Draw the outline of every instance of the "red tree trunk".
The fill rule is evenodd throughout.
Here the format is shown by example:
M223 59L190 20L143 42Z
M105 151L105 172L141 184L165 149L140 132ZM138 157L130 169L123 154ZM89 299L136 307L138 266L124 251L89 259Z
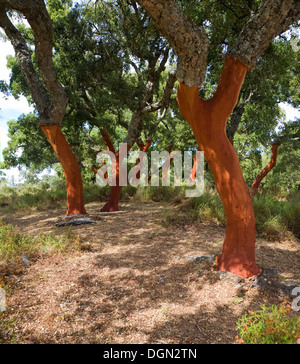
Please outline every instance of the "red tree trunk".
M108 201L103 207L101 210L101 212L115 212L119 211L119 203L122 190L122 186L116 185L118 186L113 186L111 187L110 196Z
M248 69L244 64L230 56L226 60L217 91L212 99L205 101L200 98L198 87L187 87L180 83L178 91L178 103L182 114L191 126L199 146L204 152L205 158L213 174L216 186L222 200L227 222L225 239L222 254L217 258L216 268L221 271L228 271L245 278L249 278L258 275L260 270L255 261L255 219L250 192L245 182L237 155L232 145L226 135L226 123L237 102L241 87Z
M82 184L81 174L77 160L70 146L61 131L60 126L56 125L50 126L41 126L41 129L51 144L63 168L66 182L67 194L67 211L66 215L68 216L76 214L87 214L84 205L83 182Z
M119 151L115 152L116 162L116 170L112 172L115 173L116 181L116 186L112 186L111 188L110 195L108 202L105 204L101 210L101 212L115 212L119 211L119 203L122 190L122 186L120 186L120 179L119 181L120 173L120 166ZM127 154L131 148L131 146L127 146ZM116 150L113 148L114 151Z
M152 140L148 139L144 145L141 141L137 141L137 144L141 152L147 153L152 144ZM138 158L135 166L138 166L141 162L140 158ZM139 170L136 175L136 178L139 179L140 179L140 170Z
M272 154L270 162L268 164L258 176L257 176L252 185L252 194L255 195L256 195L260 188L261 182L276 165L277 164L278 150L280 143L276 143L272 145Z
M101 210L101 212L115 212L119 211L119 204L122 188L123 187L119 185L119 174L120 170L119 159L119 152L115 152L116 160L116 171L112 173L116 173L116 186L112 186L111 188L110 195L108 202L105 204Z
M196 178L196 176L198 168L198 164L197 155L195 154L193 158L193 166L192 171L190 175L191 180L194 181ZM200 151L200 148L196 149L199 151Z

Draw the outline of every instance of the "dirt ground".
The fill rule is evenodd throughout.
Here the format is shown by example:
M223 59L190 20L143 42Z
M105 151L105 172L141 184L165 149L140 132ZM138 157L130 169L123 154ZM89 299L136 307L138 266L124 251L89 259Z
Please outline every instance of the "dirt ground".
M82 249L71 253L58 253L41 257L10 277L10 289L7 295L7 308L3 319L6 327L2 327L2 339L24 343L78 343L121 344L191 344L234 343L237 334L236 321L249 310L256 311L264 304L268 306L282 303L286 298L280 295L255 288L244 288L242 279L226 277L215 271L209 262L198 262L190 258L197 256L208 256L221 253L225 229L213 223L179 224L170 226L163 223L166 212L175 206L159 203L127 203L120 206L126 213L112 216L104 216L95 224L72 227L72 231L80 237ZM276 268L282 281L300 282L300 246L297 240L274 242L257 239L257 260L260 265L269 268ZM0 217L19 228L21 233L37 234L50 232L61 233L67 228L54 226L64 214L63 209ZM91 214L96 214L100 206L94 203L86 206Z

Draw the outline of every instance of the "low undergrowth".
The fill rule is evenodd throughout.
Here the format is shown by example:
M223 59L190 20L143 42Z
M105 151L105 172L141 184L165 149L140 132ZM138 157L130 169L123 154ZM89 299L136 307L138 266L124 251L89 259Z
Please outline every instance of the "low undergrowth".
M267 195L253 198L253 206L256 219L256 228L259 235L269 240L280 240L285 238L289 238L292 234L300 240L300 193L288 195L285 200L278 200L275 196ZM166 212L165 219L163 223L167 225L197 221L203 222L212 221L218 224L225 226L226 220L221 200L216 190L210 190L205 192L202 196L196 198L186 199L180 195L176 195L173 200L175 202L180 202L179 208Z
M237 339L237 343L248 344L297 344L300 337L300 321L299 316L291 315L291 307L286 304L279 306L274 305L270 307L262 306L260 310L255 312L250 312L242 317L237 324L237 328L239 332L239 336Z
M207 185L203 195L196 198L185 198L185 187L173 187L175 186L164 187L160 186L156 187L151 186L134 188L130 185L122 188L121 201L142 201L169 202L174 204L177 208L172 211L166 211L165 219L162 224L171 225L174 223L189 223L197 220L202 222L211 221L225 226L226 220L221 200L215 188L209 188ZM294 193L281 198L270 192L267 194L258 196L253 198L253 203L256 220L256 225L258 234L263 237L270 240L279 240L293 234L300 240L300 193ZM33 210L43 210L51 208L65 208L66 204L66 195L64 181L57 181L52 185L42 183L35 185L24 185L17 188L13 188L5 186L0 187L0 208L3 213L9 213L15 211L32 209ZM109 186L101 187L96 184L86 184L84 187L85 203L98 202L101 204L108 200L110 190Z
M26 234L21 234L13 225L7 224L0 220L0 263L11 261L19 258L23 256L31 258L37 255L48 254L54 252L65 252L80 248L80 241L78 237L72 233L71 229L66 231L64 234L57 235L51 234L39 234L33 237L33 236Z

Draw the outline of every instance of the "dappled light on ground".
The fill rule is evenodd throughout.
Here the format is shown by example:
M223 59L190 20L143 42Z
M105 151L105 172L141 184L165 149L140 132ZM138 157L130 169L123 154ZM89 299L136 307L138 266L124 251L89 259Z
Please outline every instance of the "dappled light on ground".
M245 280L236 276L225 276L214 270L212 264L205 260L201 262L190 257L209 256L221 253L225 233L224 228L213 223L190 223L177 221L173 226L166 222L167 211L175 206L159 203L128 203L121 206L126 213L102 217L95 224L72 227L72 232L80 236L80 249L69 253L58 253L45 255L33 261L17 276L12 272L10 277L11 293L7 300L7 308L4 319L12 323L9 332L1 333L8 342L12 331L16 341L34 343L234 343L236 334L236 322L245 313L259 309L261 305L281 304L286 298L273 292L266 292L244 284ZM299 281L299 243L295 241L270 242L259 239L257 245L257 262L265 267L276 268L281 279ZM37 234L47 232L61 234L71 227L55 227L55 223L63 217L63 209L50 212L37 212L25 218L20 213L5 217L8 223L13 223L23 233ZM95 217L99 208L99 204L89 204L88 211Z

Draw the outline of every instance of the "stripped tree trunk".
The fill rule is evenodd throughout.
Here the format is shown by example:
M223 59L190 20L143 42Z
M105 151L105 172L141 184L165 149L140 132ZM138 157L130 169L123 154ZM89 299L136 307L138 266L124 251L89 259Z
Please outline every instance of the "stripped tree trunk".
M193 182L196 178L197 172L199 165L197 157L197 154L195 154L193 158L193 165L192 170L190 176L190 178ZM200 148L198 148L197 151L200 151Z
M162 99L156 103L151 103L154 93L154 89L159 75L155 75L156 62L152 62L148 68L148 79L143 93L140 98L139 103L136 109L133 113L128 128L127 134L123 142L127 145L127 153L135 143L139 144L139 140L144 126L144 116L149 113L155 112L161 109L167 108L169 104L176 79L176 74L174 71L170 71ZM109 150L115 154L116 158L116 186L112 186L109 200L100 211L105 212L111 212L120 211L118 206L121 194L122 188L119 184L119 174L120 168L119 153L115 151L113 144L107 132L105 136L102 132L102 136ZM149 139L145 145L146 151L150 147L151 143Z
M116 160L116 167L115 171L112 172L115 173L115 177L116 185L111 187L109 199L106 204L102 207L101 212L115 212L119 211L119 204L122 188L120 185L119 176L120 178L120 165L119 156L119 152L118 150L115 154Z
M218 257L216 264L218 270L224 270L245 277L255 276L260 272L255 260L255 218L250 193L244 179L237 155L225 132L227 121L238 99L239 92L248 68L230 55L226 61L220 80L218 89L214 97L210 100L205 101L200 98L198 92L198 87L188 87L180 84L178 91L178 102L181 112L192 128L197 141L204 153L205 158L213 174L216 186L222 200L226 217L226 233L222 255Z
M107 150L111 152L115 155L116 161L115 171L114 169L113 171L113 175L115 182L116 182L114 186L111 186L110 196L109 199L106 204L102 207L101 212L115 212L119 211L119 204L122 188L122 186L120 186L120 154L118 150L117 152L112 141L109 135L105 129L101 129L101 134L104 141L107 147ZM131 146L127 145L127 151L128 153L131 148Z
M34 100L39 114L38 125L41 129L51 144L53 149L62 165L66 179L67 197L67 215L80 214L87 214L84 206L83 187L80 170L75 156L61 131L61 126L65 113L68 100L67 96L55 73L52 58L52 24L44 2L41 0L16 1L18 0L0 0L0 27L2 27L13 45L17 58L19 66ZM24 39L21 34L12 23L7 15L9 9L20 11L25 15L34 33L35 39L35 52L37 64L43 81L41 81L34 68L30 52Z
M277 164L278 150L280 143L274 143L272 146L272 153L270 162L268 164L256 178L253 183L252 186L252 194L255 195L256 195L260 188L261 182L276 165Z
M255 260L255 219L250 192L245 182L237 155L225 132L227 121L237 103L242 84L248 71L254 67L257 60L269 45L273 38L288 29L288 27L300 18L300 1L288 0L269 0L263 1L257 12L252 14L226 59L217 92L211 100L205 101L199 98L198 87L203 83L206 72L206 65L208 54L209 41L204 31L195 25L186 15L175 0L137 0L140 5L149 13L158 29L169 41L178 57L177 70L177 77L180 82L178 93L178 103L182 114L192 128L200 149L204 151L204 155L213 174L217 188L223 203L227 222L225 239L222 253L217 259L216 264L217 270L225 270L247 278L257 275L260 271Z
M84 203L83 187L80 170L75 156L61 131L60 126L56 125L46 126L41 126L41 129L51 144L63 168L66 182L67 194L67 215L82 214L86 214Z

